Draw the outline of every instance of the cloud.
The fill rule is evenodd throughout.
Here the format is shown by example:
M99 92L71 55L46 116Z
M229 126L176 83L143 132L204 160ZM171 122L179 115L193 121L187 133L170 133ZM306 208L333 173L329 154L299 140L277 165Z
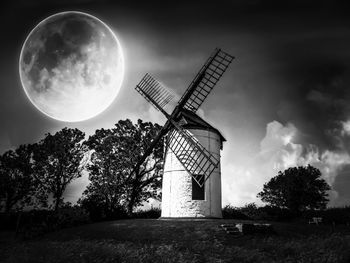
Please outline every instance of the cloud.
M321 154L320 155L320 159L319 161L314 163L322 172L323 170L323 178L332 186L334 182L336 177L341 170L344 166L350 163L350 157L348 153L344 152L334 152L327 150Z
M346 135L349 136L350 134L350 120L345 121L341 122L342 126L341 135L346 136Z
M284 126L280 123L276 121L275 121L268 123L266 129L266 134L265 138L261 141L260 146L261 144L261 153L275 151L279 149L283 146L285 146L291 143L291 141L295 136L297 132L296 128L293 124L289 123L285 126Z
M303 145L296 142L298 137L299 131L294 124L290 123L284 125L275 120L267 124L265 137L261 140L259 152L247 164L237 164L223 165L223 175L232 173L232 177L224 177L223 190L223 197L224 205L230 203L237 206L252 202L262 203L256 197L257 193L261 191L265 183L278 174L278 171L282 171L290 167L312 165L320 170L324 179L332 186L338 174L346 165L350 164L350 155L345 151L335 151L327 150L321 151L317 146L309 144ZM330 199L334 199L338 197L337 192L333 189L329 194Z

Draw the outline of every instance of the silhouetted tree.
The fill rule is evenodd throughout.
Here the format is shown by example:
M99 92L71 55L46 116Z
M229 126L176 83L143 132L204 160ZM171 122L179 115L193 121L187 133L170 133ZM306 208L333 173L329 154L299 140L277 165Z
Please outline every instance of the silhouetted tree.
M77 129L64 128L53 135L47 133L45 138L35 145L33 158L34 162L34 174L37 181L40 182L41 190L47 194L53 194L54 208L56 212L63 200L63 194L68 184L77 178L81 177L81 174L84 167L83 163L85 155L85 149L82 143L84 137L84 133Z
M33 172L32 167L32 145L21 145L15 150L9 150L0 156L0 199L2 204L5 208L5 212L9 212L14 206L18 209L22 209L24 205L28 205L32 204L36 189L36 183L32 175Z
M296 167L290 168L282 172L280 171L277 176L273 177L270 181L264 184L263 191L257 195L262 201L274 206L282 208L287 208L297 213L306 209L321 209L325 208L328 201L327 196L327 191L331 189L325 180L321 178L321 172L316 168L309 165L306 167Z
M158 124L154 124L140 120L139 119L135 125L129 119L119 121L113 129L104 129L96 130L95 134L89 137L85 144L93 151L91 158L91 164L88 165L90 183L83 194L83 199L93 199L97 202L100 202L106 213L113 213L113 211L120 211L121 206L126 209L130 215L135 207L150 198L160 198L161 175L163 160L163 141L160 141L151 154L142 165L132 172L138 160L142 156L148 145L161 128Z

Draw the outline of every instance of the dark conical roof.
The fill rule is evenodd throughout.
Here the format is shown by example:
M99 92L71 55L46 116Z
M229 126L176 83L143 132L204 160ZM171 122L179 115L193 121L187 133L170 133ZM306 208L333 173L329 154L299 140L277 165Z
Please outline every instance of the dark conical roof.
M220 136L221 142L227 141L226 140L223 136L218 129L215 128L195 113L191 111L186 109L182 109L178 116L176 117L176 121L184 122L183 123L182 127L183 127L187 129L199 129L208 130L212 131L216 133Z

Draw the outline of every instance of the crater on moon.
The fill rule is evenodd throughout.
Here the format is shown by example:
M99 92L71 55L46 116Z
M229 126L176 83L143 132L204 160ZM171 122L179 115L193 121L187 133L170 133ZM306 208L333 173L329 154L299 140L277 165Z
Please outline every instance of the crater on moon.
M45 19L36 26L30 33L24 43L20 54L19 67L21 82L26 94L32 103L43 113L57 120L72 122L85 120L95 116L103 111L110 105L117 95L122 83L124 72L124 62L123 55L119 41L113 32L105 23L93 16L79 12L71 11L56 14Z

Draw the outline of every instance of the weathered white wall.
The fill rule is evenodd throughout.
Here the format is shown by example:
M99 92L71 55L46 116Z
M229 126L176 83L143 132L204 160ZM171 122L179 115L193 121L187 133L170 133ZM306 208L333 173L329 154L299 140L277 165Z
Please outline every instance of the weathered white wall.
M220 218L222 217L221 208L221 181L220 164L214 171L206 182L205 185L205 200L192 200L192 182L191 175L187 172L169 148L165 160L162 193L162 217L213 217ZM195 130L191 129L190 131L200 142L204 147L220 160L220 151L221 143L219 135L217 133L206 130Z

